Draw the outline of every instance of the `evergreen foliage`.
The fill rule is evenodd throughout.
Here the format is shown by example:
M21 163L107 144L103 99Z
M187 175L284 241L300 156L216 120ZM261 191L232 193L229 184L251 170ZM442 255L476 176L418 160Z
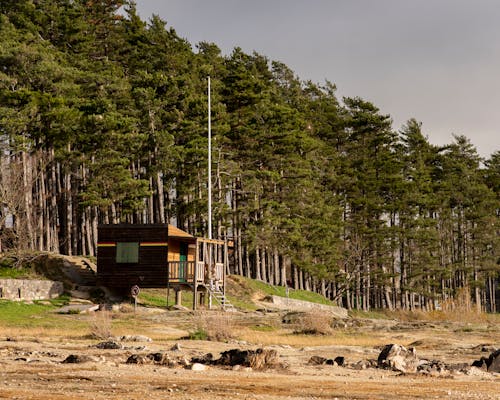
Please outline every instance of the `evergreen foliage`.
M333 83L302 82L287 66L259 54L247 54L238 48L225 57L216 44L203 42L194 48L156 15L146 22L137 15L134 3L124 0L7 0L0 3L0 251L12 248L95 255L97 223L163 223L175 220L179 227L195 235L207 235L207 75L212 81L214 237L231 239L234 244L231 272L271 283L319 292L349 308L433 308L466 287L479 308L495 311L499 278L500 154L483 161L467 137L458 136L446 147L430 145L419 122L411 118L399 133L392 128L392 120L373 104L358 97L338 99Z

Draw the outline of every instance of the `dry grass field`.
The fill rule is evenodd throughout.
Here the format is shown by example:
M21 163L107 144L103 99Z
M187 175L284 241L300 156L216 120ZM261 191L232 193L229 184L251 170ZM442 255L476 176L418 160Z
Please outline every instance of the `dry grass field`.
M436 374L408 374L375 368L357 369L356 364L364 360L376 360L383 345L393 343L415 347L419 358L442 361L448 364L468 364L489 354L482 350L500 346L500 320L498 316L466 315L460 320L444 314L357 315L344 321L337 321L331 330L322 334L298 334L303 327L299 324L283 324L283 312L265 312L253 311L232 313L176 311L141 307L135 311L128 305L118 311L89 314L56 314L53 309L25 315L21 321L5 317L0 329L0 399L74 400L109 399L325 399L500 399L500 375L476 369L460 372ZM201 372L181 365L127 364L127 359L133 354L163 353L176 360L189 360L211 352L217 359L221 352L232 349L249 350L258 348L273 349L279 354L279 365L265 370L209 365ZM120 349L100 349L95 346L107 336L143 335L152 338L149 342L120 341ZM312 365L307 363L313 355L329 358L345 357L346 366ZM70 355L89 357L82 363L62 363Z

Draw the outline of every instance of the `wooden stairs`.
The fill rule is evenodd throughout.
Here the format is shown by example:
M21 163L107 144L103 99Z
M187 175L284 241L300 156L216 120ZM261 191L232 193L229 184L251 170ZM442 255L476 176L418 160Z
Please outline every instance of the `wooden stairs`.
M237 311L233 304L229 301L225 295L220 289L213 287L211 289L211 287L207 285L206 288L210 298L214 299L215 301L224 311L233 312Z

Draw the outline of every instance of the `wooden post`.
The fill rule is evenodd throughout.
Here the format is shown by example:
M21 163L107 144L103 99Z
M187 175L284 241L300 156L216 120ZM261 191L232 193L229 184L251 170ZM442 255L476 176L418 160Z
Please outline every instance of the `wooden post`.
M197 281L198 265L199 252L198 245L198 241L196 238L195 249L195 263L194 268L193 289L193 310L197 310L198 292L198 279Z
M175 302L177 306L182 306L182 292L180 288L179 287L175 289Z
M230 274L229 267L228 246L227 241L227 237L225 234L224 243L223 257L224 257L223 261L224 265L223 271L223 291L224 297L226 294L226 274Z

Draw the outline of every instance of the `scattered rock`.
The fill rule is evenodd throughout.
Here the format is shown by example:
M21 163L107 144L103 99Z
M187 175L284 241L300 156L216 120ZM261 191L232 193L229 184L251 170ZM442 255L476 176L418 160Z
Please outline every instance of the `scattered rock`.
M192 363L199 363L209 365L213 363L214 359L213 355L212 353L208 353L200 357L193 357L191 360Z
M134 355L129 356L126 362L128 364L150 364L152 363L151 359L143 355L136 354L132 354Z
M181 345L178 343L176 343L173 347L172 345L171 351L180 351L181 349Z
M488 372L493 372L500 373L500 349L491 353L489 357L488 364Z
M293 312L288 312L284 315L282 319L282 323L287 324L294 324L299 322L302 317L303 319L303 317L305 313L303 312L291 311Z
M159 352L155 353L151 353L145 356L148 358L153 362L156 363L160 363L162 362L164 358L164 354Z
M341 367L344 367L345 365L345 357L341 356L339 356L334 359L335 364Z
M450 373L449 367L441 361L435 360L430 361L426 360L421 360L418 365L417 370L422 373L434 376L438 376L448 374Z
M321 365L326 364L327 360L326 358L319 356L313 356L309 359L308 364L311 365Z
M192 364L190 360L185 357L182 357L177 360L178 364L183 367L187 367L191 365Z
M256 350L244 350L234 349L221 353L221 357L213 363L220 365L224 365L229 366L240 365L253 368L254 369L263 369L277 366L279 363L279 356L276 350L268 350L260 348Z
M329 359L319 356L313 356L309 359L308 364L311 365L324 365L341 366L345 366L345 358L343 357L337 357L334 359Z
M83 363L87 362L96 361L95 359L89 356L83 355L75 355L71 354L73 355L69 355L66 359L61 362L64 363Z
M490 344L481 344L472 348L472 350L477 351L491 353L495 352L498 348L494 345Z
M482 359L473 361L472 366L478 368L488 371L488 363L489 359L485 357L481 357L481 358Z
M186 359L172 360L167 354L159 352L155 353L143 354L134 354L129 356L126 362L128 364L150 364L166 366L170 367L181 366L187 366L191 364Z
M486 370L472 366L468 366L464 368L463 368L461 372L462 372L466 375L471 376L479 376L486 377L490 375Z
M123 347L121 344L111 340L109 341L105 341L97 344L97 345L94 346L99 349L122 349Z
M195 363L191 365L190 368L192 371L205 371L207 369L206 365L198 363Z
M472 367L466 363L459 363L457 364L451 364L447 365L447 368L450 372L459 374L466 373Z
M262 348L255 350L244 350L234 349L221 353L221 358L214 360L213 355L209 353L200 357L193 357L190 361L194 364L214 365L229 366L233 367L238 365L255 369L262 369L275 367L279 366L279 356L276 350L270 349L263 349Z
M121 341L132 342L152 342L152 339L146 336L140 335L124 335L126 336L121 336L120 339Z
M57 311L60 314L74 314L89 313L97 311L99 309L99 305L89 304L72 304L64 306Z
M396 344L390 344L385 346L379 355L377 362L378 368L384 368L405 373L412 373L416 372L419 361L416 355L416 350L412 348L407 349L403 346Z
M479 360L475 360L472 364L472 367L475 367L484 370L484 371L500 373L500 349L494 351L490 354L488 358L482 356Z
M351 365L351 369L352 368L356 370L364 370L368 368L372 367L372 363L370 361L366 360L361 360Z

